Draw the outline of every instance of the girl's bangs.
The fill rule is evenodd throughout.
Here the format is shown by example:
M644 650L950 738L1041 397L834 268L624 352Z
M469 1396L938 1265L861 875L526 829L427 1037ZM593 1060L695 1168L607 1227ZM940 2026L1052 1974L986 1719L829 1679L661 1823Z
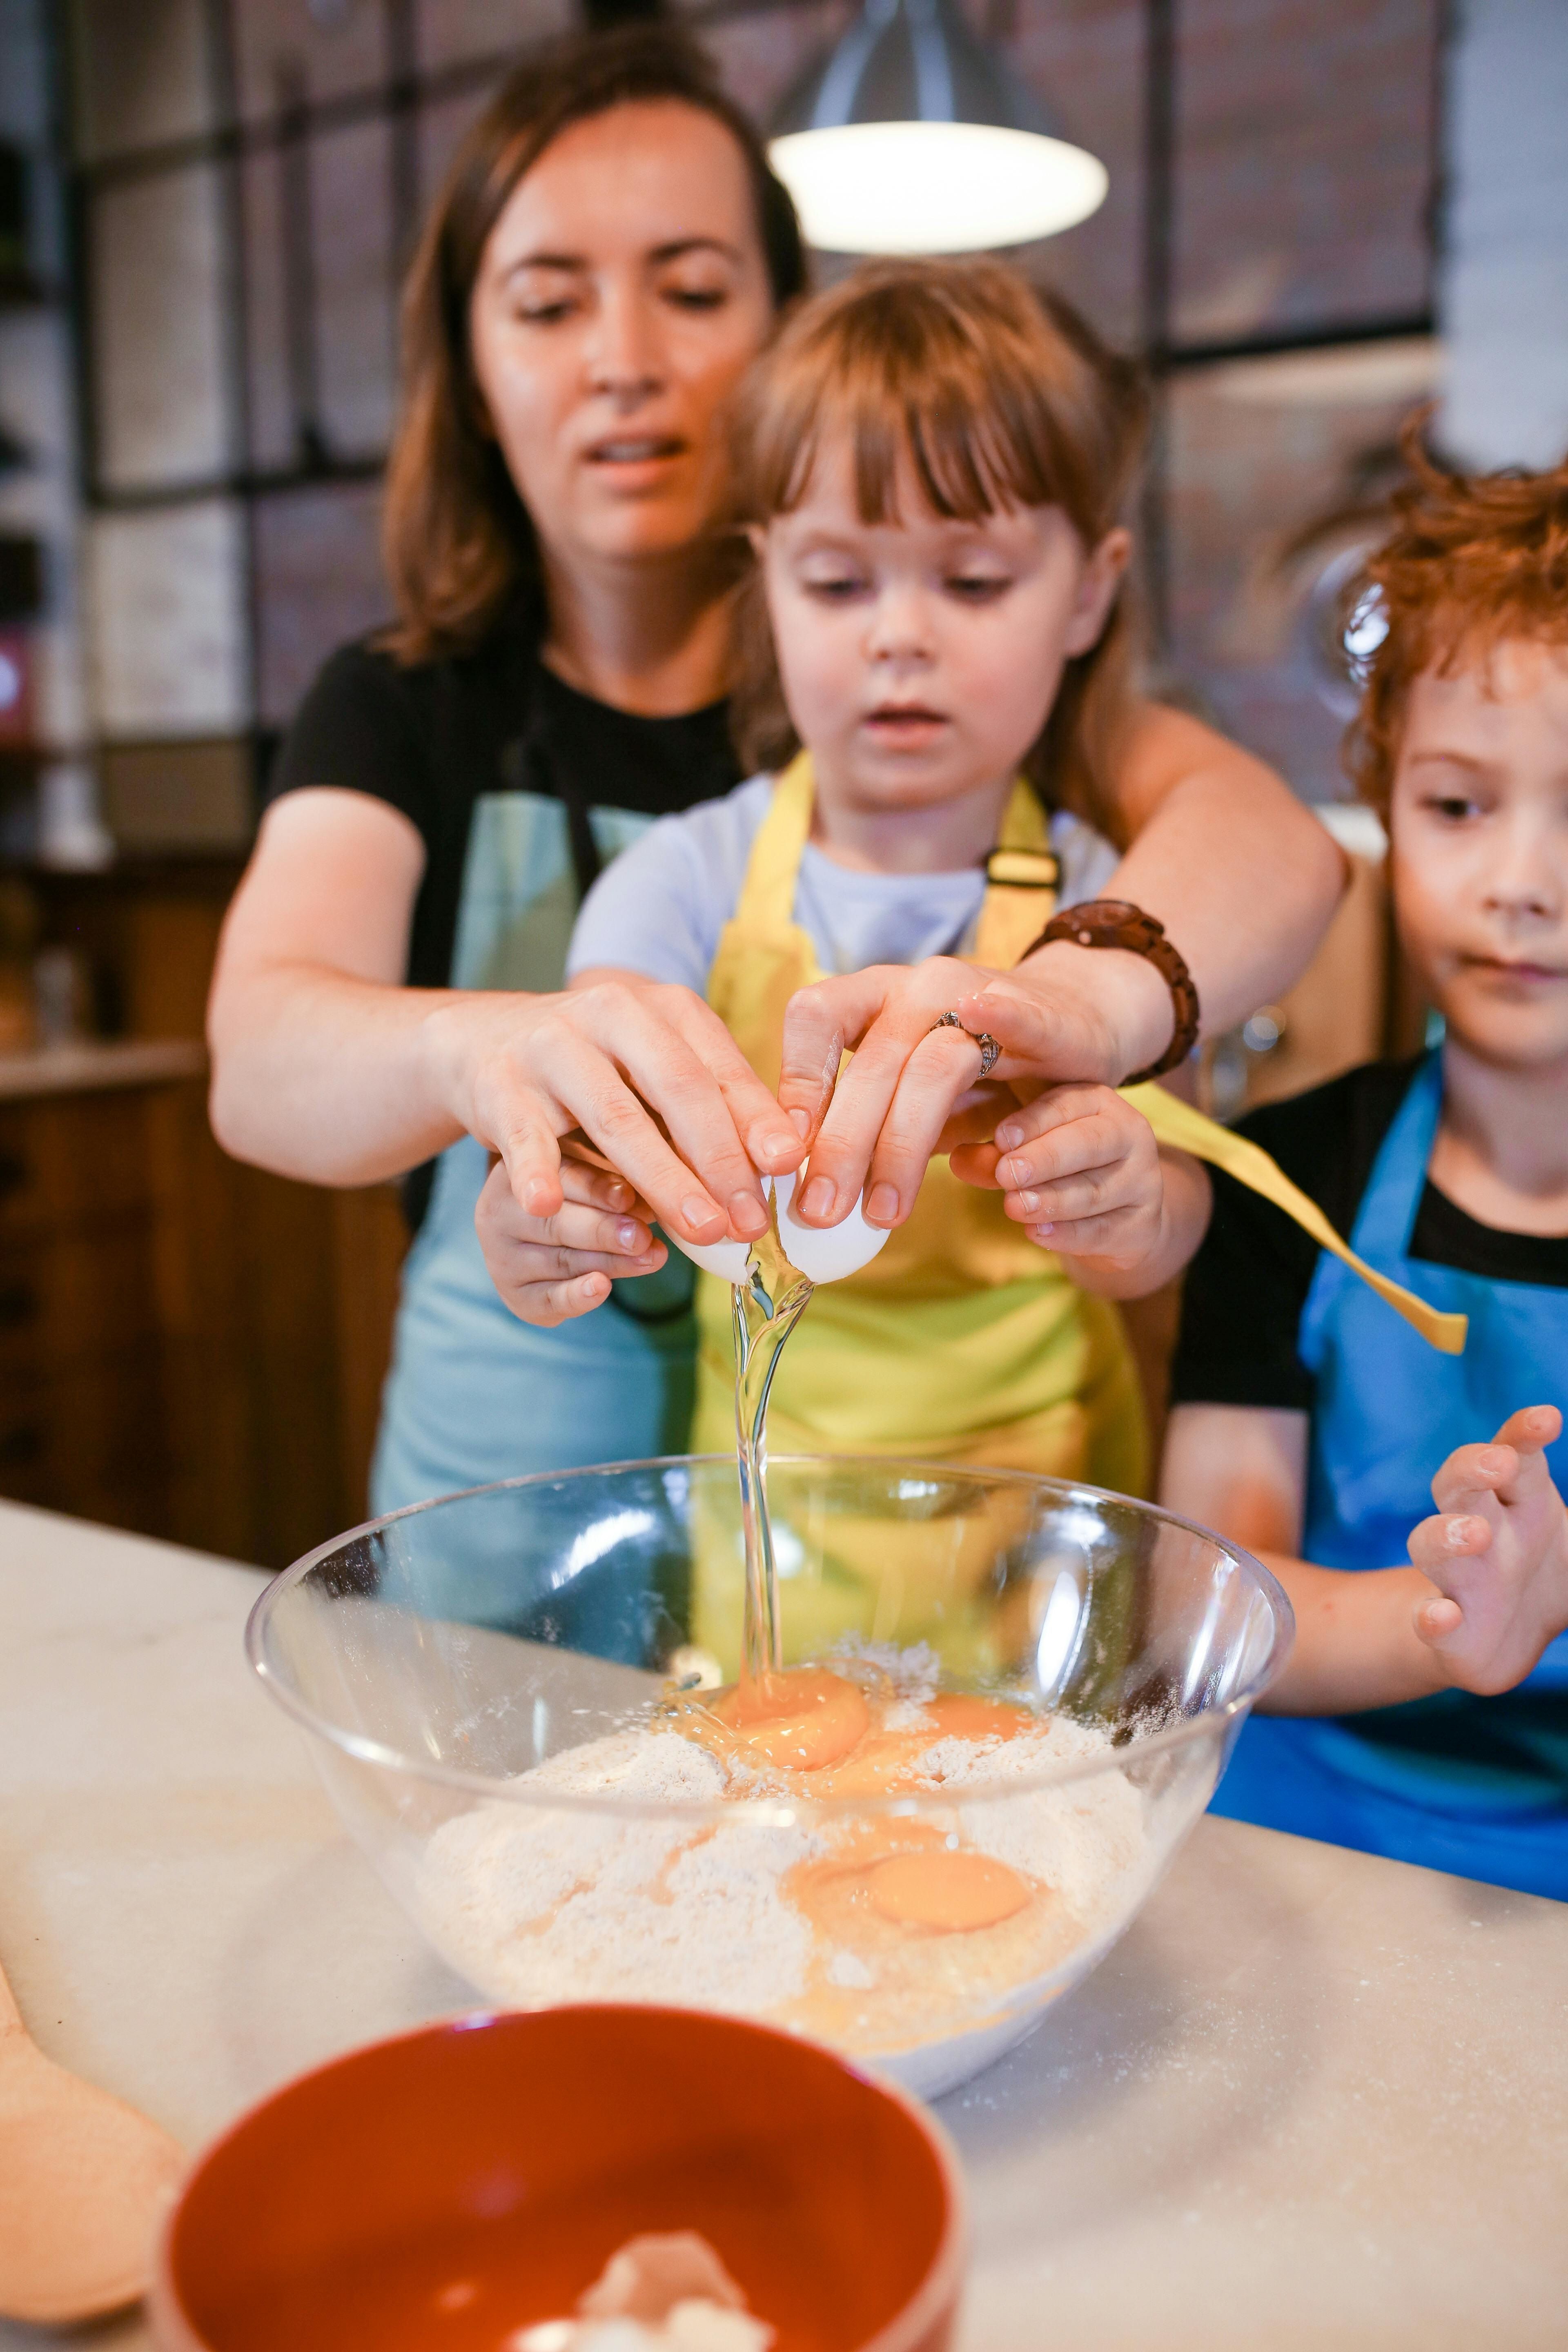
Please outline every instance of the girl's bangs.
M822 354L805 352L790 386L775 385L758 473L758 522L795 510L806 499L827 446L850 453L857 515L868 526L901 521L900 498L910 487L930 512L943 520L973 521L1022 507L1062 504L1078 519L1074 469L1062 464L1059 432L1044 399L1004 375L988 377L971 354L921 354L925 366L876 365L877 354L836 354L826 376L809 362Z

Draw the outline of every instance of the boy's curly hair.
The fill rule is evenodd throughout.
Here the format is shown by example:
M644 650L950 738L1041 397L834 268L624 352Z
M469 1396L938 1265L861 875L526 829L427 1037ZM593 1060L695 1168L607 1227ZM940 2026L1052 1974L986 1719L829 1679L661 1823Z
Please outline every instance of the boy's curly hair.
M1531 474L1517 469L1471 476L1443 467L1426 449L1423 436L1431 409L1424 408L1405 423L1400 445L1413 478L1393 496L1393 532L1368 560L1346 597L1347 618L1376 601L1387 631L1364 662L1361 707L1345 740L1344 764L1362 798L1384 814L1387 813L1407 699L1415 680L1428 668L1445 672L1512 637L1568 646L1568 459L1551 471Z

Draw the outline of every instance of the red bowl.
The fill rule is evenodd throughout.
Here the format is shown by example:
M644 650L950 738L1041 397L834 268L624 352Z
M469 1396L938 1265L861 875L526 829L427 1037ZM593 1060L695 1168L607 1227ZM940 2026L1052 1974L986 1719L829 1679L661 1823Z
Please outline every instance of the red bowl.
M637 2006L586 2005L459 2020L373 2045L298 2079L250 2111L197 2160L163 2235L150 2308L156 2344L174 2352L502 2352L521 2327L567 2314L626 2239L644 2231L700 2231L776 2335L774 2352L946 2352L964 2270L964 2199L957 2160L940 2127L913 2100L816 2044L759 2025L708 2013Z

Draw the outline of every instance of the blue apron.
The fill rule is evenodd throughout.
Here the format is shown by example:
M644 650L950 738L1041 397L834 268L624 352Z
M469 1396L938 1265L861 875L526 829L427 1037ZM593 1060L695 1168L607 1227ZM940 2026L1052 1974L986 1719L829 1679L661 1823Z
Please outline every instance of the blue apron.
M1420 1066L1378 1154L1357 1218L1351 1245L1368 1262L1437 1307L1469 1317L1468 1347L1457 1359L1437 1355L1329 1254L1321 1253L1301 1320L1298 1352L1315 1378L1303 1555L1311 1561L1349 1570L1391 1567L1407 1559L1408 1534L1433 1511L1429 1480L1457 1445L1489 1440L1510 1412L1527 1404L1552 1402L1565 1410L1565 1430L1547 1456L1560 1491L1568 1480L1568 1289L1497 1281L1409 1257L1409 1241L1425 1186L1443 1097L1440 1049ZM1222 1814L1497 1884L1568 1900L1568 1633L1553 1642L1524 1685L1494 1699L1449 1691L1409 1705L1335 1719L1254 1717L1245 1727L1212 1809Z
M426 1217L406 1261L372 1477L371 1507L377 1515L420 1499L520 1474L682 1451L687 1440L695 1370L694 1270L677 1252L660 1273L615 1286L611 1303L552 1331L522 1324L502 1303L486 1269L472 1221L489 1161L481 1145L467 1137L441 1155ZM482 796L476 803L467 854L451 972L455 987L548 991L560 988L577 899L565 813L560 802L522 791ZM590 813L596 850L605 863L647 826L649 817L597 807Z

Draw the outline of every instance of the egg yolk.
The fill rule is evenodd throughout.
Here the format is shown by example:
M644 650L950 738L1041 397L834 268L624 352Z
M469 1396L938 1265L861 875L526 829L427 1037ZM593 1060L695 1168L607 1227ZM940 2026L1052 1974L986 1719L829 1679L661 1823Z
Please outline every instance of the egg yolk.
M813 1794L823 1798L880 1797L919 1780L923 1756L931 1744L930 1735L921 1733L874 1731L842 1761L823 1770L813 1784Z
M1005 1864L976 1852L961 1850L894 1854L878 1864L870 1874L868 1886L871 1906L883 1916L897 1923L951 1932L994 1926L1024 1908L1030 1899L1030 1888L1021 1876Z
M969 1740L1013 1738L1027 1727L1037 1723L1037 1718L1019 1705L960 1693L939 1695L926 1702L922 1711L933 1723L937 1738L955 1738Z
M826 1669L805 1667L748 1679L679 1711L683 1732L723 1751L789 1774L808 1775L814 1799L882 1798L920 1779L928 1750L944 1738L981 1741L1012 1738L1036 1721L1026 1707L964 1693L935 1696L921 1707L919 1727L887 1728L880 1717L888 1696ZM857 1822L837 1839L830 1853L791 1872L791 1898L825 1932L853 1937L853 1921L873 1913L893 1927L956 1934L996 1926L1026 1908L1035 1891L1022 1874L980 1852L949 1846L946 1834L931 1822L899 1818Z
M712 1711L728 1727L736 1748L776 1767L816 1772L840 1762L860 1743L869 1727L870 1717L865 1696L856 1685L826 1670L800 1669L743 1681L716 1702Z
M891 1819L856 1824L822 1860L799 1866L792 1875L791 1895L796 1906L826 1932L855 1941L855 1919L868 1910L895 1925L952 1934L994 1926L1021 1911L1032 1899L1033 1888L1019 1873L983 1853L949 1846L945 1833L930 1822Z

